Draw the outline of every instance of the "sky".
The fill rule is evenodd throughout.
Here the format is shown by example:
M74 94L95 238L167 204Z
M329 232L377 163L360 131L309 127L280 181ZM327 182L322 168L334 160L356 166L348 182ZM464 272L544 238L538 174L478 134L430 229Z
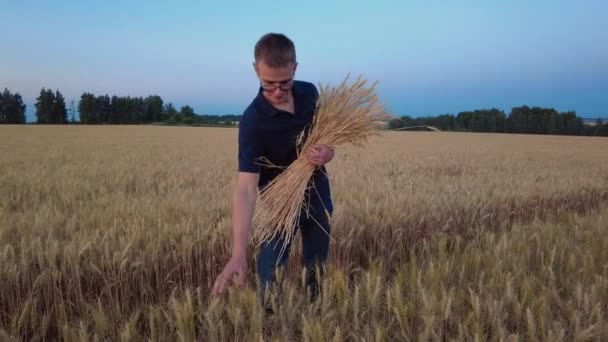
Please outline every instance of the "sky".
M0 0L0 88L21 93L26 103L28 121L35 121L34 102L42 87L60 90L67 100L76 102L84 91L98 95L141 96L156 94L177 107L190 104L198 114L241 114L257 93L258 81L252 68L254 44L264 33L283 32L295 42L299 66L295 78L319 84L337 85L349 74L378 82L377 90L380 98L394 115L424 116L495 107L509 112L512 107L523 105L551 107L561 111L574 110L582 117L608 117L608 2L599 0L581 1L467 1L204 1L23 1Z

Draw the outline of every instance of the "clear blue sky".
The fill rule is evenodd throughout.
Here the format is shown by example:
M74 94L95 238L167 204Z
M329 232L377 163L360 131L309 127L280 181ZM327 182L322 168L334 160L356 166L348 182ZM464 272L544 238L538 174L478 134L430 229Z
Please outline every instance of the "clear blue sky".
M349 73L379 81L379 94L390 110L397 115L432 115L491 107L506 110L524 104L553 107L561 111L574 110L582 117L608 117L608 1L594 1L272 1L16 1L0 0L0 88L21 93L28 106L28 120L34 120L34 101L42 87L59 89L68 100L77 100L84 91L100 94L142 96L157 94L178 106L190 103L198 114L242 113L257 91L257 81L251 65L254 43L266 32L283 32L295 41L299 63L297 78L319 83L338 83Z

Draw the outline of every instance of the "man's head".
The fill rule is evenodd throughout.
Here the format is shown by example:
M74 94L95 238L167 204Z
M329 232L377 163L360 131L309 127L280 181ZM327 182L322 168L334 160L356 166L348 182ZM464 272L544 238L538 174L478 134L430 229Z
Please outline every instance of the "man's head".
M255 46L254 55L255 60L254 64L254 68L264 91L264 95L272 105L278 105L287 101L293 84L293 80L297 66L295 47L293 43L289 38L282 34L272 33L268 33L260 38Z

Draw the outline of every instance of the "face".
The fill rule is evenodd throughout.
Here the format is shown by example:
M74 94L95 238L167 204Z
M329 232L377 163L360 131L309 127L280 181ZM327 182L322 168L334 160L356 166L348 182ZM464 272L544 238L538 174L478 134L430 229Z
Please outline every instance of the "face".
M297 63L290 63L284 67L274 68L268 66L262 61L254 63L254 68L262 86L263 90L263 94L268 101L273 105L279 105L287 103L290 95L296 68L297 68Z

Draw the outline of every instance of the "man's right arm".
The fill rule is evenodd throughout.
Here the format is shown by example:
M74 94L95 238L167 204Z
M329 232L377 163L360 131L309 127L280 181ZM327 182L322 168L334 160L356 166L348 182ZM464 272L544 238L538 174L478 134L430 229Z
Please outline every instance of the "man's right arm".
M247 253L249 229L251 225L257 196L257 189L259 173L239 172L234 189L233 208L233 221L232 254L230 260L216 280L211 293L215 296L221 294L233 279L236 275L236 283L242 285L245 281L247 270Z
M236 275L236 284L244 284L247 270L247 252L249 231L252 221L257 194L258 181L261 168L257 161L263 154L262 147L260 141L259 131L248 110L246 110L239 125L238 138L238 173L233 196L233 219L231 259L216 280L212 291L213 295L221 294Z
M232 251L232 258L238 258L247 259L247 250L249 229L251 225L257 196L257 189L259 173L239 172L234 190L233 211L233 228Z

